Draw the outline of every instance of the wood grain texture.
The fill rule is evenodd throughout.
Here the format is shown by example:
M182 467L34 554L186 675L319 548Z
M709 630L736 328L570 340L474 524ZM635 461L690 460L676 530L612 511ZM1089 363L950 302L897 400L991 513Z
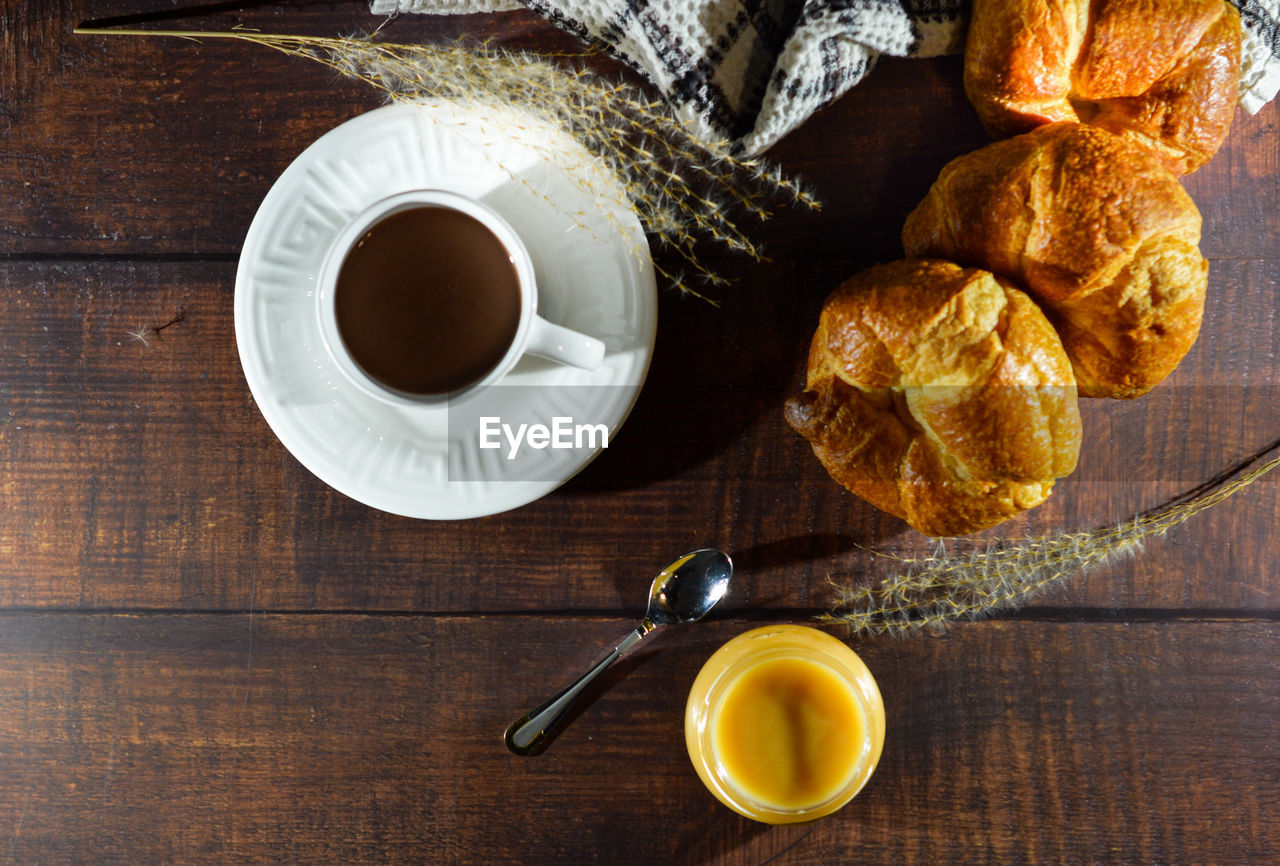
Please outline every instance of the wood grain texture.
M705 657L746 624L730 620L663 634L618 674L541 757L517 758L499 742L506 723L629 627L629 620L602 618L30 614L4 615L0 639L0 857L18 863L139 862L745 863L920 862L1266 862L1280 855L1280 835L1273 819L1280 802L1280 747L1273 736L1280 671L1269 648L1280 636L1276 622L1251 621L1122 625L991 623L967 626L944 637L856 645L880 680L888 719L885 756L867 788L845 810L811 825L768 828L724 810L702 787L683 752L683 699ZM1080 658L1108 659L1106 669L1080 664Z
M676 550L714 543L735 551L744 570L744 607L822 608L830 602L825 575L858 576L870 563L855 545L918 549L915 535L837 487L781 417L781 402L801 386L803 353L823 292L857 265L745 267L723 308L668 298L654 366L637 410L605 454L560 492L514 512L476 521L422 522L379 513L326 487L292 459L260 416L238 366L231 309L233 266L227 262L15 262L0 267L0 493L6 506L0 519L0 597L6 605L42 607L224 609L538 610L547 602L536 589L556 584L557 606L569 610L625 609L643 597L644 583ZM1276 263L1226 261L1217 268L1223 302L1212 306L1205 339L1171 380L1141 402L1086 401L1086 440L1080 467L1042 508L986 534L990 538L1106 525L1179 494L1261 448L1276 436L1274 407L1280 394L1280 328L1263 317L1236 324L1227 313L1241 297L1259 297L1280 275ZM1133 560L1083 582L1053 603L1166 608L1272 608L1277 587L1266 540L1273 540L1278 480L1268 479ZM711 368L731 356L710 390L688 370ZM1210 552L1222 537L1255 539L1219 557Z
M23 40L39 40L38 57L17 56L15 76L23 85L5 94L6 137L19 145L0 150L0 183L13 189L14 202L0 231L0 252L234 256L261 197L291 160L324 131L381 103L380 96L313 63L256 46L224 42L71 35L77 14L55 4L31 17L11 12L22 24L9 30L19 56ZM923 61L883 60L868 81L789 135L768 154L784 168L808 180L825 204L822 214L790 213L772 222L762 239L774 258L886 259L901 255L900 225L947 161L989 142L959 87L960 60L954 57ZM1237 111L1232 134L1214 161L1183 180L1205 215L1207 256L1271 256L1280 244L1280 186L1276 182L1277 110L1270 105L1254 118ZM387 41L445 40L461 34L519 48L539 44L553 50L575 51L572 39L522 13L514 19L501 15L423 20L423 16L402 16L381 31ZM181 26L218 30L240 23L269 31L333 35L364 20L347 5L318 4L292 10L251 10L239 16L192 19ZM80 7L85 18L131 9L127 2ZM625 77L617 64L598 56L588 61L613 77Z
M240 373L232 313L236 258L253 213L280 171L322 132L380 103L377 95L309 63L246 44L72 36L78 21L139 12L132 0L0 0L0 738L0 863L607 863L1259 863L1280 860L1277 518L1280 472L1127 559L1068 582L1020 611L937 635L854 643L881 681L890 715L888 746L872 785L839 815L810 825L767 829L722 808L704 791L684 756L679 716L699 665L724 640L758 622L803 619L833 603L829 582L868 583L885 569L865 548L920 553L933 545L839 489L782 419L781 403L799 388L808 341L825 295L857 269L901 255L898 230L945 162L987 142L961 91L959 58L881 62L868 79L778 144L769 155L811 183L825 203L818 214L785 208L751 231L772 258L760 266L711 248L704 252L731 281L719 308L663 292L655 360L639 404L607 452L561 490L518 510L475 521L421 522L376 512L324 486L273 438ZM1201 208L1211 276L1202 336L1174 375L1141 401L1085 403L1082 462L1044 506L975 540L1100 527L1166 502L1280 440L1280 107L1238 115L1225 148L1184 183ZM678 552L710 543L733 553L738 575L716 622L663 635L620 669L545 756L517 760L500 747L502 727L581 670L635 622L652 574ZM331 35L374 24L362 2L293 2L192 17L170 2L163 25ZM382 32L388 40L488 38L509 46L572 52L576 41L530 13L398 19ZM615 61L595 55L591 66L628 78Z
M138 13L140 5L123 0L67 4L38 0L6 0L0 8L7 23L2 54L11 60L16 87L4 87L0 99L5 138L16 145L0 149L0 187L12 190L4 222L0 222L0 253L235 256L257 206L277 176L306 146L334 126L383 103L382 95L311 61L290 57L267 48L233 41L73 34L72 29L84 20ZM277 34L334 36L374 30L383 20L368 14L364 0L301 3L255 4L219 15L191 15L149 23L146 27L212 31L246 27ZM462 38L512 47L581 54L582 44L527 12L512 15L402 16L382 27L381 39L413 43ZM589 62L613 77L631 79L617 63L597 54Z

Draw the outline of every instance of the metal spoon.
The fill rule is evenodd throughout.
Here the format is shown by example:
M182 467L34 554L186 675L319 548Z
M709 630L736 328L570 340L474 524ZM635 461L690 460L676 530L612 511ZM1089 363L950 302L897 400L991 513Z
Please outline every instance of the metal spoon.
M622 639L609 654L575 682L509 726L505 734L505 744L515 754L528 755L538 750L548 735L561 721L585 688L647 634L660 626L688 623L699 620L726 594L733 567L729 557L717 549L700 549L684 555L662 570L652 582L646 616L635 630Z

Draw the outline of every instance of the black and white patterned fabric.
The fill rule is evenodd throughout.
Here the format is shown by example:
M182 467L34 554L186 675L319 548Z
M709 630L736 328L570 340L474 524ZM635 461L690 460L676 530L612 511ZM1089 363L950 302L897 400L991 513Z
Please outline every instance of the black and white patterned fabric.
M880 56L927 57L961 51L970 0L518 0L371 0L372 12L385 15L401 12L458 13L528 7L585 40L601 42L653 82L683 116L703 126L703 134L734 141L745 154L759 153L860 81ZM1251 114L1275 97L1280 85L1280 0L1230 0L1241 9L1244 34L1240 103Z

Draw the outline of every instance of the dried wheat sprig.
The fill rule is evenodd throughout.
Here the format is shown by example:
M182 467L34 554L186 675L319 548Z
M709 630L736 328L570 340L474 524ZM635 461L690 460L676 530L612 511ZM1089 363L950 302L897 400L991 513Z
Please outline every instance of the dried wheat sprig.
M535 54L468 42L422 45L382 42L368 36L328 37L269 34L246 30L204 32L77 28L77 33L235 39L315 61L351 79L362 81L398 102L429 98L505 106L534 116L567 133L592 156L586 170L569 173L571 180L587 193L633 209L649 237L675 252L691 269L693 277L656 269L680 291L704 298L692 282L717 285L725 283L694 249L707 238L761 262L764 253L737 222L736 210L757 221L770 218L769 201L784 200L815 210L820 203L802 184L765 161L736 155L731 142L704 140L694 126L634 86L610 81L577 63L591 54ZM534 139L525 143L553 162L555 145ZM624 201L617 201L619 184Z
M937 629L960 618L975 618L1008 608L1026 600L1060 580L1097 568L1118 558L1136 553L1146 541L1156 538L1236 494L1280 466L1280 455L1263 461L1263 456L1280 447L1280 440L1240 464L1176 500L1125 522L1090 531L995 542L982 546L948 552L942 542L934 553L917 558L874 552L876 556L894 560L902 569L874 586L844 586L832 581L838 600L834 610L822 618L845 627L853 634L899 633L920 629Z

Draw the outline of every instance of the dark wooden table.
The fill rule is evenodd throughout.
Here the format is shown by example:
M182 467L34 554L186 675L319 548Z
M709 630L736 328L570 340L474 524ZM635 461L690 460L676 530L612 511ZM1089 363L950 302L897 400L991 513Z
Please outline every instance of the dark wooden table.
M815 187L826 206L819 214L786 212L752 231L773 257L763 266L726 254L715 265L734 279L718 308L663 292L652 372L634 413L608 451L558 492L504 515L437 523L386 515L325 487L278 443L254 403L237 359L232 306L237 256L254 211L279 173L321 133L379 104L378 94L310 63L244 44L72 36L78 21L140 11L136 0L2 0L0 18L0 863L204 862L1263 863L1280 858L1279 478L1272 476L1125 559L1067 582L1019 610L933 634L853 640L881 683L889 717L884 759L866 790L841 812L813 824L770 828L736 816L706 793L684 754L681 713L694 674L720 643L758 622L808 621L835 601L830 584L872 581L880 568L859 546L904 552L929 548L916 534L838 489L783 421L781 403L799 387L807 342L825 293L859 267L900 256L898 228L947 160L987 142L962 95L959 60L884 61L869 79L774 148L768 156ZM1274 103L1252 117L1240 112L1224 150L1185 183L1201 208L1212 280L1202 337L1173 377L1142 401L1085 403L1081 468L1039 509L981 537L999 538L1093 528L1126 519L1196 486L1280 439L1280 115ZM519 759L501 746L505 723L580 671L639 618L651 575L675 554L705 544L730 550L739 567L731 595L711 622L660 636L616 672L545 755ZM173 26L335 35L372 23L362 3L298 3L166 22ZM513 47L575 49L574 41L531 14L394 21L383 35L402 42L476 34Z

